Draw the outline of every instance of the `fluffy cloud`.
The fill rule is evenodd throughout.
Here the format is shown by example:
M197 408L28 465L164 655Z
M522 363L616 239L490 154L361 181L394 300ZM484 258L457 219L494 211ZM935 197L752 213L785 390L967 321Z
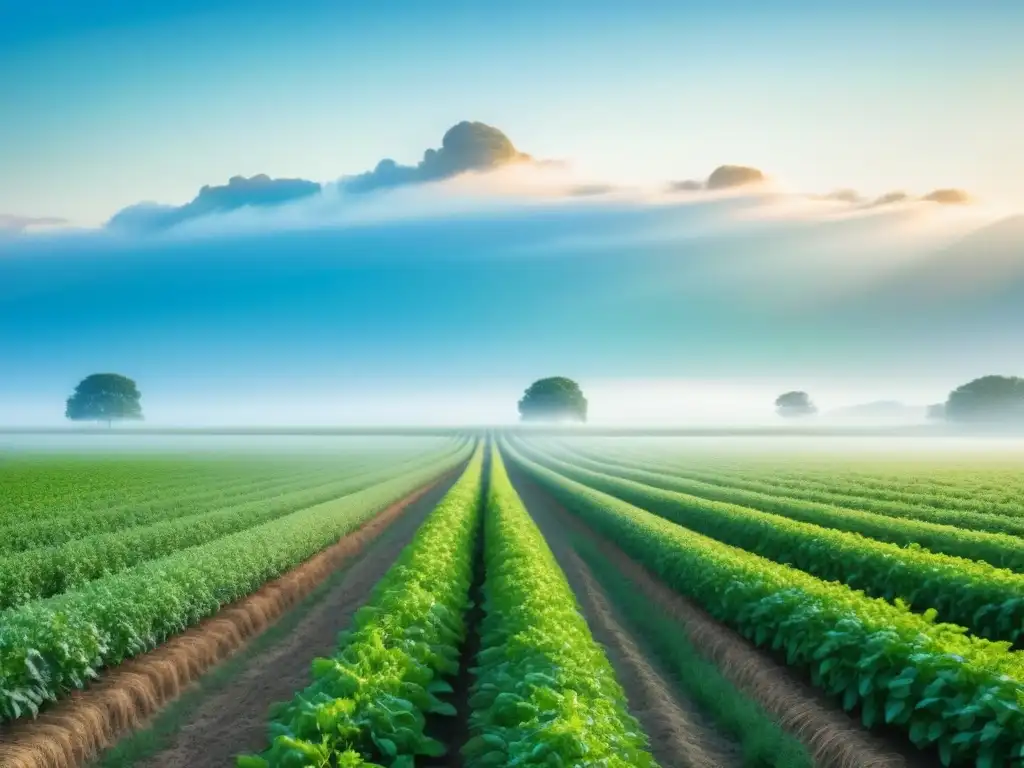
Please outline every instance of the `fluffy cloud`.
M705 189L705 183L697 180L684 180L669 183L669 191L677 192L698 191Z
M712 191L735 188L760 183L766 180L763 172L756 168L734 165L721 165L712 172L706 181L686 180L671 182L668 187L669 192L686 192L706 190Z
M760 183L765 180L764 174L758 169L750 167L731 165L722 165L714 170L708 179L706 185L709 190L726 189Z
M5 214L0 214L0 230L11 232L22 232L34 228L60 226L68 224L68 220L58 217L34 217Z
M906 202L910 200L910 196L906 192L900 191L892 191L877 198L869 204L869 207L875 207L889 205Z
M440 149L427 149L421 161L415 166L400 165L391 159L381 160L373 171L341 179L340 184L346 192L362 193L384 188L442 180L467 172L493 170L513 163L533 161L531 156L518 151L507 136L498 129L480 122L461 121L444 134Z
M922 198L923 201L939 203L945 205L961 205L971 203L971 197L965 190L953 188L946 188L934 190Z
M263 207L274 206L302 199L320 193L321 185L315 182L299 179L273 179L263 173L249 178L238 176L232 177L226 186L203 186L196 197L190 202L181 206L169 206L152 203L142 203L126 208L114 215L108 223L110 228L133 231L149 231L167 229L185 221L216 213L224 213L246 207Z

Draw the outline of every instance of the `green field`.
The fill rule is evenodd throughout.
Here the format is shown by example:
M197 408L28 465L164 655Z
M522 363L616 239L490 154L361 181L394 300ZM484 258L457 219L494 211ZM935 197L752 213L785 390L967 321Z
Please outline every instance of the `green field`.
M587 437L517 432L477 436L336 437L331 450L128 454L7 453L0 464L0 721L21 726L61 705L73 689L90 687L125 660L146 653L312 557L398 500L448 474L447 490L378 569L330 654L308 652L312 681L294 689L291 701L257 703L267 722L263 747L238 743L240 766L554 766L668 766L1024 765L1024 571L1024 453L1005 446L949 443L923 448L894 439Z

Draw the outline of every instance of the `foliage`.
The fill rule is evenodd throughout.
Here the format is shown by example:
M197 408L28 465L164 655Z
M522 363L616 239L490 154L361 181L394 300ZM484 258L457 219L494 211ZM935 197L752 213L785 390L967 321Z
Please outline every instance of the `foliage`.
M945 405L945 416L949 421L970 422L999 422L1024 420L1024 378L993 375L989 375L971 381L959 387L951 392Z
M518 404L518 410L523 421L549 421L568 420L586 422L588 403L576 381L563 377L551 377L535 381L525 392Z
M775 405L777 414L784 417L794 417L815 414L817 409L806 392L800 391L791 391L781 394L775 401Z
M44 701L56 699L70 689L83 687L102 668L148 650L217 611L221 606L255 591L268 580L276 578L364 523L384 508L458 465L467 454L443 457L433 464L406 472L357 493L323 503L282 518L136 566L128 571L95 580L74 591L0 612L0 722L35 712Z
M66 417L71 420L80 421L101 421L109 423L122 420L142 420L142 413L140 401L141 395L134 381L122 375L110 373L102 373L89 375L79 383L66 405Z
M609 768L639 768L656 765L646 750L646 738L628 712L625 698L612 669L577 608L574 595L541 534L512 488L498 452L493 453L485 522L485 614L476 679L470 701L472 737L462 750L467 768L488 768L492 766L605 766Z
M639 597L637 586L618 571L593 542L581 538L573 544L618 610L661 663L681 686L687 698L697 704L714 721L715 725L741 745L744 767L774 766L778 768L812 768L813 762L805 747L793 736L782 729L773 717L724 677L715 663L705 657L676 622Z
M613 469L614 474L642 481L619 480L605 473L592 471L545 456L544 462L556 463L559 469L613 494L623 491L644 493L644 503L651 502L653 494L669 506L687 506L698 516L702 509L718 509L712 498L742 503L755 509L747 509L746 513L757 516L763 511L814 525L855 533L902 546L924 547L932 551L973 560L980 560L997 567L1024 574L1024 548L1017 537L962 529L917 520L897 519L873 513L729 488L625 468ZM692 491L688 493L658 491L650 485ZM710 498L701 498L698 493Z
M841 701L846 710L858 709L866 727L884 722L904 730L917 747L936 746L943 765L970 762L982 768L1010 765L1024 754L1024 661L1019 653L1009 652L1009 645L965 636L961 627L934 623L933 614L915 615L904 605L871 599L840 584L825 582L800 571L706 538L618 499L575 482L514 453L517 462L571 510L646 565L674 588L758 645L784 653L790 665L809 670L814 684Z
M229 499L218 509L77 539L55 546L39 547L0 558L0 608L6 608L40 598L58 594L105 575L113 574L145 562L289 515L312 506L330 501L394 477L397 466L380 463L369 471L355 471L340 481L304 487L267 498L263 495L250 501L232 505ZM431 456L407 469L436 462L438 457Z
M660 463L656 460L611 459L603 457L595 460L575 452L569 460L601 471L642 480L652 485L708 498L745 504L781 514L794 502L804 501L821 503L830 507L840 507L856 516L858 512L873 512L887 516L935 523L970 530L1024 536L1024 516L993 513L995 506L948 496L931 497L929 504L924 497L892 491L873 494L862 487L844 485L837 481L825 483L802 482L788 483L773 472L762 479L748 471L742 473L695 469ZM643 474L624 475L619 469L640 470Z
M963 558L931 553L916 547L906 549L853 534L766 514L755 509L694 497L595 472L546 457L541 461L567 476L709 537L800 569L828 581L835 580L887 600L903 599L913 605L936 610L940 619L965 625L977 634L994 639L1016 640L1024 631L1024 575ZM620 470L626 474L643 475L648 473ZM892 525L901 525L904 521L891 520Z
M474 544L479 533L483 451L481 443L461 478L448 492L354 618L350 629L339 635L339 650L335 657L313 661L314 682L274 712L270 728L272 746L261 756L243 756L238 763L242 767L359 766L412 766L416 755L442 756L446 746L424 734L427 714L455 715L455 708L436 697L453 689L443 678L458 673L459 648L465 636L464 616L470 605Z

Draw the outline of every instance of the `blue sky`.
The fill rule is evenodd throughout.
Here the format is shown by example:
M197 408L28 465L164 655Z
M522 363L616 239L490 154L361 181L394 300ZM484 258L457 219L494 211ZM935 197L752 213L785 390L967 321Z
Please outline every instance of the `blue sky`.
M521 390L536 376L563 374L580 378L592 400L594 420L768 418L779 388L808 388L827 408L878 398L932 403L965 379L988 373L1021 373L1024 272L1024 155L1019 150L1024 101L1018 98L1024 6L1017 2L775 2L405 2L42 2L0 2L0 223L61 216L80 230L0 237L0 423L60 423L66 395L85 374L113 369L138 379L147 414L154 423L360 423L509 421ZM290 205L215 214L171 234L119 234L102 225L118 211L147 199L178 206L236 175L332 181L372 169L382 157L413 165L461 119L480 120L502 129L522 152L570 162L567 178L657 188L670 180L705 178L720 163L743 163L763 169L779 183L770 192L657 200L634 194L590 200L536 198L454 180L355 200L334 189ZM848 187L871 197L902 188L916 196L944 187L966 188L980 203L964 208L915 203L878 210L813 201L807 195Z
M521 2L511 4L406 2L358 3L320 0L179 2L49 1L22 3L4 0L0 38L0 169L0 213L63 217L93 225L139 199L183 203L203 184L256 173L325 180L364 170L386 155L411 162L452 123L468 117L497 125L535 155L564 158L611 180L646 180L704 175L724 161L766 168L806 190L850 186L875 194L895 188L965 187L979 196L1024 202L1024 160L1017 131L1024 122L1024 101L1013 98L1024 63L1017 32L1024 26L1024 6L1013 0L830 3L762 0L698 3L677 0Z

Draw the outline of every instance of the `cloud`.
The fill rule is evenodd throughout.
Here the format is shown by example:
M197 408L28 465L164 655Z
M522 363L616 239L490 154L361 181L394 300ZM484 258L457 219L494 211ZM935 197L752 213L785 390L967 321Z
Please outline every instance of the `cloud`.
M972 198L965 190L953 188L935 189L921 199L924 201L937 203L945 205L961 205L970 203Z
M226 186L203 186L196 197L190 202L181 206L170 206L147 202L128 207L114 215L108 223L108 227L116 230L131 231L149 231L167 229L183 222L216 213L224 213L247 207L271 207L303 199L321 193L322 186L318 183L301 179L273 179L263 173L249 178L241 176L232 177Z
M911 199L907 193L902 191L893 191L880 196L873 201L867 204L869 208L896 204L906 202Z
M731 165L722 165L715 169L709 177L706 184L707 189L712 190L729 189L763 182L765 178L764 174L758 169L750 167Z
M391 159L381 160L373 171L342 179L339 183L347 192L362 193L384 188L444 180L466 172L492 170L514 163L534 161L531 156L518 151L507 136L497 128L480 122L461 121L444 134L440 149L427 149L421 161L415 166L400 165Z
M761 183L766 180L765 175L758 169L750 167L734 165L721 165L715 169L705 181L693 180L694 179L670 182L668 186L668 192L689 192L706 190L715 191L736 188Z
M674 192L699 191L705 188L704 182L690 179L692 180L687 180L671 182L668 187L669 191Z
M620 189L614 185L595 183L593 184L582 184L570 186L566 192L569 196L576 197L594 197L612 194Z
M60 217L35 217L6 214L0 214L0 230L19 233L32 228L62 226L68 224L68 220Z
M859 193L852 189L845 188L839 189L822 196L820 199L857 204L864 202L864 198Z

